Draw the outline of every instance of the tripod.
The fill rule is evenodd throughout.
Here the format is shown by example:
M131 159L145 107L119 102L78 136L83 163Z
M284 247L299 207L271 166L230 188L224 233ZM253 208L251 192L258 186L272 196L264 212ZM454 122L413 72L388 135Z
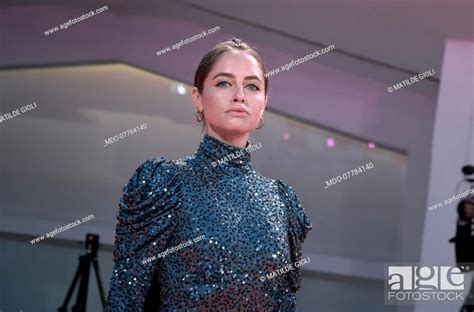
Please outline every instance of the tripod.
M105 308L105 298L102 283L99 272L99 266L97 258L97 254L99 237L98 235L88 233L86 236L86 246L87 254L79 256L79 265L74 277L62 306L58 308L58 312L67 312L67 307L80 276L81 280L76 300L76 304L71 308L73 312L86 312L90 266L92 264L94 268L103 309Z

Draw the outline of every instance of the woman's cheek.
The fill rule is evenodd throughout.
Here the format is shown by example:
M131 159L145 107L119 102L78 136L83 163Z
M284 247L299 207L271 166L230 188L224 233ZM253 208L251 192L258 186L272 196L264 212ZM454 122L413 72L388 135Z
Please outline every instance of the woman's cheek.
M253 93L249 94L249 97L253 98L252 99L260 104L260 103L263 104L265 98L264 93L260 92L258 93Z
M228 90L217 89L212 92L211 98L210 100L214 102L220 102L224 99L228 99L231 95L232 93Z

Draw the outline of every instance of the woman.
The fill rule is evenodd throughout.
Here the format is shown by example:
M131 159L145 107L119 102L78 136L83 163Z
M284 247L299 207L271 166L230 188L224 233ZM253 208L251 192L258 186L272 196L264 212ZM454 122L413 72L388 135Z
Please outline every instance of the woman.
M268 83L263 62L256 52L237 38L217 45L203 57L195 74L192 98L196 111L196 122L202 122L206 132L197 150L193 155L174 161L159 157L150 159L140 165L123 190L123 196L120 202L114 254L115 265L107 301L107 311L138 311L215 310L219 311L240 310L287 311L296 310L295 293L300 286L299 266L293 264L302 259L301 245L312 226L297 196L291 187L281 180L273 180L262 176L253 169L248 149L250 145L249 132L263 126L263 114L267 101ZM276 271L286 267L288 272L274 275Z

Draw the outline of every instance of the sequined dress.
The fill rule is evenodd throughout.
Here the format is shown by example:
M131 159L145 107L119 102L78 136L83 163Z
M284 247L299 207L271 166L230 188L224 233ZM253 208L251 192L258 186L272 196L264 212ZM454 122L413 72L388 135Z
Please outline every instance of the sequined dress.
M253 169L249 149L252 143L248 140L245 148L239 148L225 143L205 133L202 141L194 154L178 160L169 160L159 157L149 159L140 165L124 187L117 217L114 257L115 263L106 304L106 311L295 311L296 307L295 293L300 287L301 278L299 267L275 276L274 272L302 259L302 244L312 226L294 190L285 182L264 177Z

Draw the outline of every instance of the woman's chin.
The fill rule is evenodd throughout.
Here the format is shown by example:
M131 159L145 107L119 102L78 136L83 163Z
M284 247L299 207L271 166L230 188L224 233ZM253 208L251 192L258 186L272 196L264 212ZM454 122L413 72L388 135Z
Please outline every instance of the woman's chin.
M221 130L226 133L244 134L250 132L251 130L251 128L246 125L227 125L223 127L222 126Z

